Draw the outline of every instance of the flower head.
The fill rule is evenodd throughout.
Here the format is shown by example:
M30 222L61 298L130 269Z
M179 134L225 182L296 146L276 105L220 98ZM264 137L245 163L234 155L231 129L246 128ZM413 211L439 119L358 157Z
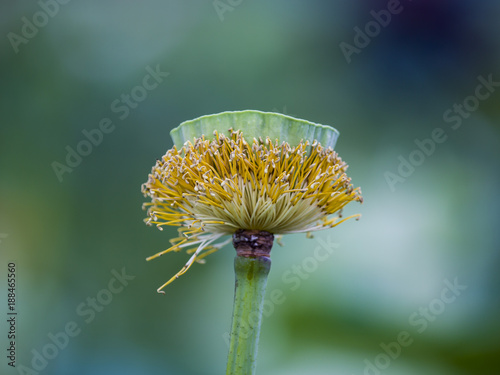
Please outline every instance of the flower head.
M240 229L265 231L277 235L315 231L333 227L350 218L360 216L356 215L341 219L341 209L352 200L362 202L360 188L354 189L346 172L347 166L331 147L325 147L315 140L302 140L294 145L270 137L246 139L244 131L229 129L225 135L215 130L211 139L204 135L187 142L179 149L174 145L154 166L148 180L142 187L143 195L151 197L151 202L144 204L148 212L147 224L156 226L161 230L165 225L178 226L179 237L171 240L171 247L148 258L152 259L171 251L179 251L186 248L191 257L184 267L161 287L158 291L187 271L195 261L201 262L205 256L214 252L230 241L215 242L224 236L233 234Z

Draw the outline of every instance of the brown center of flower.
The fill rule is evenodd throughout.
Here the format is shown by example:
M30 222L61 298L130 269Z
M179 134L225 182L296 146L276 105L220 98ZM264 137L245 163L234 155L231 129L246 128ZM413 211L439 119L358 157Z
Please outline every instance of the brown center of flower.
M233 244L236 250L238 256L255 258L263 256L268 257L270 256L270 252L273 245L274 238L273 234L265 231L253 230L241 230L236 231L233 235Z

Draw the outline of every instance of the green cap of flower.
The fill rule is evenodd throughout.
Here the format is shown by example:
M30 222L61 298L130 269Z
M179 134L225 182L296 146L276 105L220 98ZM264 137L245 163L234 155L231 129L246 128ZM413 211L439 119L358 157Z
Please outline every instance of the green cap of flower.
M277 113L264 112L253 110L247 110L243 111L229 111L216 114L208 115L184 122L170 132L172 138L175 145L180 148L188 141L192 141L204 135L206 139L214 139L214 132L221 134L227 133L229 129L235 129L241 131L246 139L250 141L261 138L287 142L292 147L296 146L301 142L308 141L311 143L317 141L324 147L334 148L339 134L337 130L332 127L314 123L304 120Z
M343 207L351 201L362 202L361 190L353 187L346 173L347 166L333 149L339 133L332 127L313 123L280 114L248 110L204 116L184 123L171 131L174 145L152 169L147 182L142 187L143 194L151 198L151 202L144 204L148 213L146 223L162 229L164 225L178 226L179 237L171 240L171 247L148 258L152 259L171 251L179 251L186 248L191 257L184 267L161 287L158 291L187 271L195 261L203 261L205 256L219 249L232 239L215 243L226 235L232 235L239 230L259 230L277 235L315 231L333 227L350 218L361 216L355 215L342 219L340 214Z

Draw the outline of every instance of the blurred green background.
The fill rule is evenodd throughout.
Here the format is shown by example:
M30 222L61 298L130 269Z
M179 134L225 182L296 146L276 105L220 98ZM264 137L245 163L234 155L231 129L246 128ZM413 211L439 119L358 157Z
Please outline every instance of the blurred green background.
M281 290L285 300L275 304L264 319L259 350L258 374L440 374L499 374L500 338L499 216L500 206L500 92L494 82L485 87L481 80L500 82L500 3L492 1L387 1L165 1L73 1L63 4L45 0L0 3L0 234L1 374L224 374L233 297L233 248L227 246L168 287L164 297L155 290L185 263L187 254L175 253L147 263L144 258L164 249L175 232L144 226L140 188L154 163L173 145L168 132L182 121L227 110L253 109L280 112L335 127L341 132L336 151L349 163L354 185L362 187L366 203L347 208L348 213L363 213L359 222L353 220L308 239L301 235L284 237L285 247L274 246L268 291ZM7 262L17 263L17 368L8 367ZM90 150L80 145L83 157L57 177L53 162L64 164L69 148L74 150L103 119L111 119L108 131ZM452 302L442 302L447 281L467 286ZM112 295L107 284L122 270L133 279ZM311 260L321 242L334 243L335 251L323 261ZM403 331L410 335L412 343L398 351L392 344ZM59 333L74 321L79 333L65 341ZM140 88L150 69L168 73L146 82L150 90ZM442 128L444 142L427 141ZM384 344L393 350L394 358L385 357ZM61 337L56 353L50 337ZM35 353L44 353L51 358L44 363ZM130 105L121 101L131 93ZM419 140L428 154L418 150ZM299 278L296 267L306 269Z

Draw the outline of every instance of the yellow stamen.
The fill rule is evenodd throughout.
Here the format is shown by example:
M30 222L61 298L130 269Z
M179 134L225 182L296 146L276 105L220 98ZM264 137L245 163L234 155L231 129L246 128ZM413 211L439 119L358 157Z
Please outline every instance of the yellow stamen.
M171 240L173 246L148 258L153 259L171 251L179 251L184 248L199 245L188 252L194 254L182 269L158 290L163 288L188 270L195 261L203 261L205 257L220 248L219 244L207 247L209 243L225 235L231 235L238 229L251 229L264 230L277 235L291 233L311 232L336 226L348 219L360 217L356 214L344 219L327 217L339 212L350 201L362 201L360 188L354 189L346 173L347 166L331 148L324 148L316 140L311 144L307 141L292 147L288 143L259 138L247 143L240 131L231 131L229 137L214 131L215 140L208 140L203 136L192 143L188 141L179 151L175 146L160 159L152 169L147 182L141 187L144 194L153 200L142 207L148 211L147 225L155 225L160 229L166 225L179 227L179 237Z

